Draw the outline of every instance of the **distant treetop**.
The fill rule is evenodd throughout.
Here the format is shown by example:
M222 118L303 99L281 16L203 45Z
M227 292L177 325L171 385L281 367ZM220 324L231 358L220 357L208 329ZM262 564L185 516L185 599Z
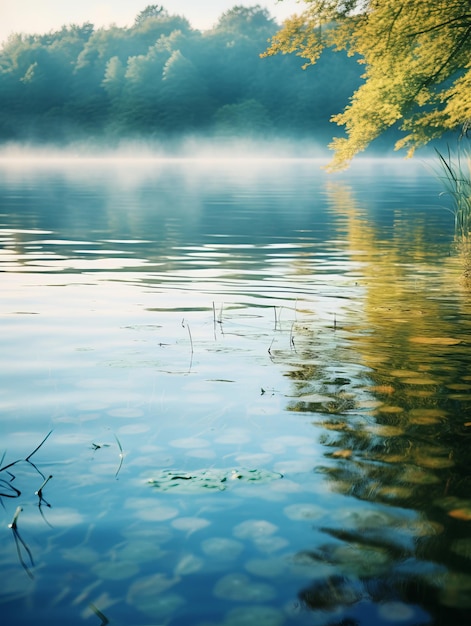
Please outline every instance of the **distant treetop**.
M150 18L168 16L167 10L161 5L157 5L148 5L146 8L139 12L135 19L135 26L139 25L146 20Z

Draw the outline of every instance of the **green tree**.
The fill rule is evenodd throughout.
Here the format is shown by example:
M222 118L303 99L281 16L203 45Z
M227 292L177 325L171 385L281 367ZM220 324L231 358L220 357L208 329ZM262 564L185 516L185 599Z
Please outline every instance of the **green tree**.
M253 35L263 33L270 37L276 24L273 18L271 18L267 10L258 5L247 7L236 5L231 9L223 13L220 17L216 25L215 30L222 31L227 33L231 32L239 35L243 33L248 37L253 37Z
M219 136L226 137L232 137L236 136L249 137L265 136L273 130L269 114L266 108L261 103L256 100L251 99L235 104L227 104L223 106L216 112L215 117L216 132Z
M192 131L202 127L206 124L210 116L210 110L211 102L205 84L200 75L197 68L192 61L183 55L178 48L172 52L162 71L162 88L160 98L160 102L165 114L162 120L165 126L173 131Z
M419 147L449 131L466 127L471 119L471 13L469 0L410 0L406 2L395 0L302 0L307 5L304 11L286 21L280 31L272 38L270 46L263 55L268 56L278 53L295 53L306 60L306 66L317 62L325 48L347 51L349 55L356 56L365 68L362 85L355 91L343 112L333 116L332 121L345 128L346 136L334 139L330 146L335 151L331 168L345 167L356 154L362 151L386 130L392 127L399 128L403 135L395 144L396 149L407 148L409 156Z
M141 24L147 19L155 17L168 16L168 14L164 7L160 5L148 5L145 9L139 12L135 19L135 25Z
M73 89L73 67L76 59L93 32L93 26L88 23L81 26L73 25L42 35L12 35L4 45L0 52L0 133L1 137L41 138L53 133L58 139L67 127L66 113Z

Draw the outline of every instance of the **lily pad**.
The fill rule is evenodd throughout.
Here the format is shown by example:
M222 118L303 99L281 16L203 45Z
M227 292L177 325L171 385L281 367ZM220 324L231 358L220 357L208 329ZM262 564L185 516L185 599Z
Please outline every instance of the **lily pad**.
M197 470L189 472L180 472L173 470L163 470L158 472L154 477L147 482L160 491L177 491L181 493L191 493L205 491L222 491L231 486L231 483L265 483L282 478L282 474L263 469L242 469L232 470L212 468L209 469Z

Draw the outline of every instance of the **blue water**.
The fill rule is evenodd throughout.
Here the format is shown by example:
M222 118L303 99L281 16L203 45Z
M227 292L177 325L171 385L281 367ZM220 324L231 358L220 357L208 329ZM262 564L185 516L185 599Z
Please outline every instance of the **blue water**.
M453 219L427 164L396 161L360 161L344 174L327 175L316 160L31 160L9 159L0 163L0 418L1 568L4 582L0 595L3 620L8 624L58 624L195 625L466 624L471 610L471 515L469 450L471 393L469 359L470 299L464 279L468 249L454 238Z

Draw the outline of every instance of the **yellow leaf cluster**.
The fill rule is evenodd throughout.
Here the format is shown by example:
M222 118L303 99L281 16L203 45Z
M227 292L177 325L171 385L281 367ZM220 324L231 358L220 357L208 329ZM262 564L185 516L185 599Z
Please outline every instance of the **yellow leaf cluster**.
M404 131L404 137L395 145L396 149L407 148L410 155L418 147L448 131L468 125L471 119L471 8L469 0L410 0L406 2L395 0L303 0L306 6L302 13L287 20L272 40L264 56L280 53L295 53L307 61L306 65L315 64L324 49L345 50L365 65L364 82L354 94L345 110L332 118L333 122L345 127L345 136L334 140L331 145L334 153L331 169L345 167L354 156L365 149L373 140L391 126Z

